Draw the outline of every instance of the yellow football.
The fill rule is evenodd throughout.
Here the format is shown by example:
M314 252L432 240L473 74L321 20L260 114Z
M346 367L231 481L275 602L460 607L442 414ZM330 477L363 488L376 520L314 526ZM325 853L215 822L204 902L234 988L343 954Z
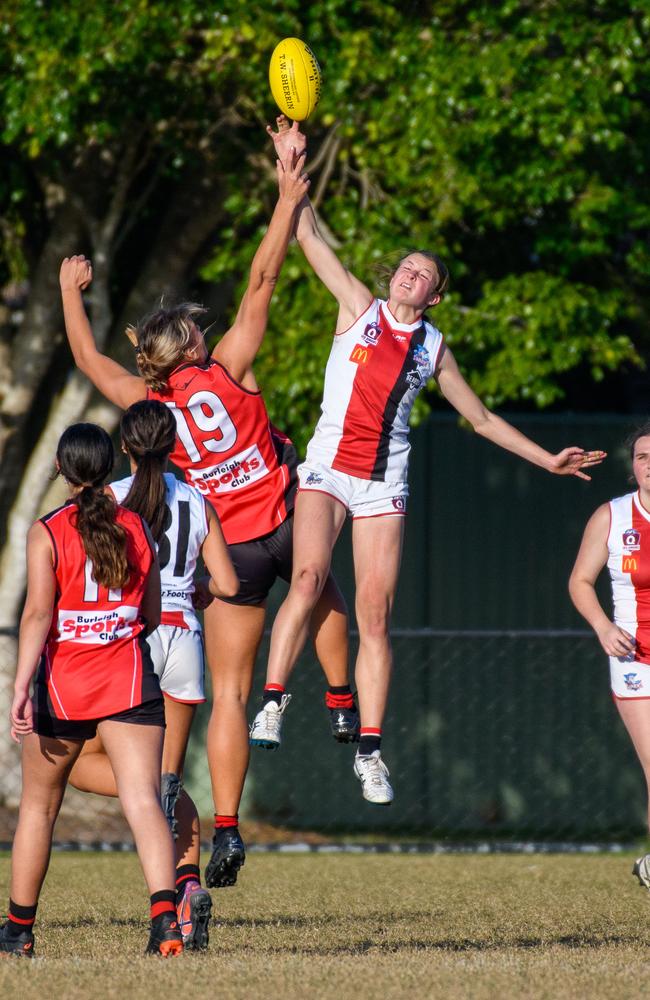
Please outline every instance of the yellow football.
M321 89L321 71L315 56L307 44L297 38L289 37L280 42L275 48L271 57L269 69L269 81L273 97L280 110L290 119L302 121L310 115L319 102Z

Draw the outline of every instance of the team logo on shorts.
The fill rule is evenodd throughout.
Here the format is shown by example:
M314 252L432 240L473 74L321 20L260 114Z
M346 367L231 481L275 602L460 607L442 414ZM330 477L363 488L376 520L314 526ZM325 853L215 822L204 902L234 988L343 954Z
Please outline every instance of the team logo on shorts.
M369 360L371 353L368 347L365 347L360 344L356 344L351 353L349 360L359 365L365 365Z
M623 546L629 551L636 551L640 549L640 532L632 528L623 532Z
M374 347L378 342L382 332L378 323L374 322L367 325L361 337L362 341L366 344Z
M629 690L636 691L642 688L642 681L637 679L637 675L635 671L630 673L624 674L624 681L627 689Z
M396 511L405 512L406 508L406 501L404 497L400 496L392 497L392 504Z
M310 472L305 482L305 485L316 485L322 483L323 477L313 472Z

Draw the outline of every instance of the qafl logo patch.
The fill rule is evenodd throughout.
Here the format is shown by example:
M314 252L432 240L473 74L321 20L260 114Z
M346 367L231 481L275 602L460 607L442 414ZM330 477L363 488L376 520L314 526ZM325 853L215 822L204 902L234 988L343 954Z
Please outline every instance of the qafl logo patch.
M638 530L631 528L623 532L623 536L622 536L624 548L628 551L638 551L640 548L640 534Z
M378 323L372 322L367 325L360 339L366 344L370 346L376 346L380 338L382 332Z

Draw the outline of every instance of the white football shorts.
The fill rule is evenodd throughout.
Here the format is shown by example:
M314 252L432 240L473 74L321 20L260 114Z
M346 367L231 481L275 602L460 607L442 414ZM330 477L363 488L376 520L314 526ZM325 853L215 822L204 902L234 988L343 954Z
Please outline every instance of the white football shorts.
M325 464L312 462L305 462L298 467L299 490L303 492L322 492L334 497L346 508L353 519L391 515L406 515L408 484L404 482L390 482L367 480L351 476L333 469Z
M158 676L163 693L173 700L190 704L205 702L204 682L205 662L202 631L162 624L147 638L151 653L155 672Z
M650 699L650 664L639 662L630 657L620 658L609 656L611 685L612 693L616 699Z

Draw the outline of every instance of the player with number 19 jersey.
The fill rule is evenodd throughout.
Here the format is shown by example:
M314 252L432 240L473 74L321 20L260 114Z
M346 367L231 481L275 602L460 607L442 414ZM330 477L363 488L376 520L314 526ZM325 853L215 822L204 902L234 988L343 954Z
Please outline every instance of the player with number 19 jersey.
M106 717L161 697L144 634L145 622L140 614L147 578L155 556L140 516L118 506L116 520L127 533L127 557L130 569L129 583L120 590L108 590L93 579L93 570L76 527L77 504L69 502L41 519L51 538L57 587L51 626L43 653L35 686L35 712L66 720L82 720Z
M171 408L177 423L177 442L170 459L182 470L187 481L196 487L217 512L227 544L231 545L268 535L282 525L293 509L296 481L296 456L291 440L271 425L261 392L248 390L234 380L219 362L210 359L204 364L186 363L177 368L168 376L166 389L162 391L147 390L147 398L161 401Z

